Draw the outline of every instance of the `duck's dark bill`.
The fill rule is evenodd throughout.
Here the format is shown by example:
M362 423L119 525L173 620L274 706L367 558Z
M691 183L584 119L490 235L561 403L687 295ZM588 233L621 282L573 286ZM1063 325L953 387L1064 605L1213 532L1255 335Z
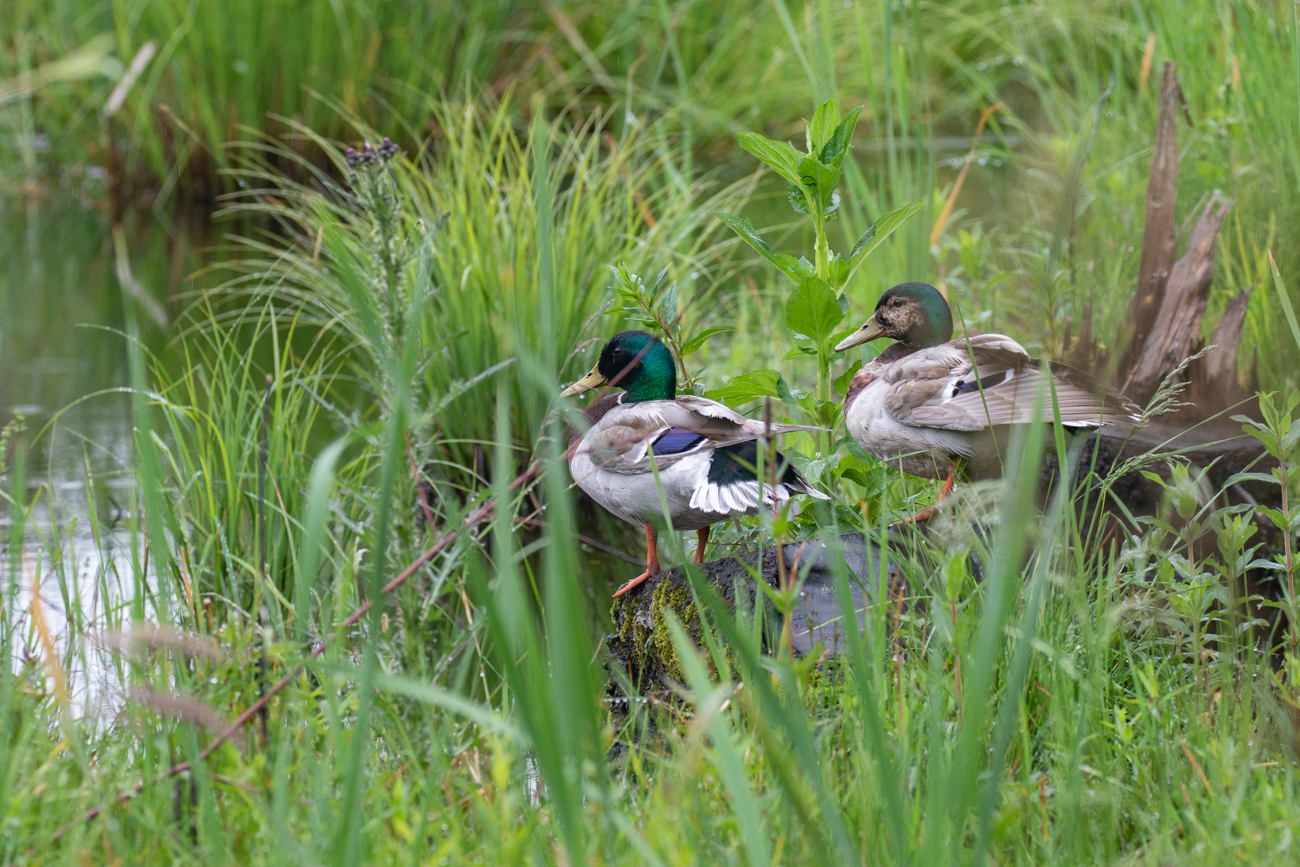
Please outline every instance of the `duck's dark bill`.
M579 395L589 390L603 386L608 382L594 367L592 370L572 385L562 391L561 395L567 397Z

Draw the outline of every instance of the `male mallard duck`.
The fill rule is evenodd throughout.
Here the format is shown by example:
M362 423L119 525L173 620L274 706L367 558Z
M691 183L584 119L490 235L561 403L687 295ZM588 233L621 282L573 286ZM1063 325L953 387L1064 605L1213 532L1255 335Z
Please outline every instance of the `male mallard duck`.
M926 283L910 282L892 287L881 296L872 315L861 328L836 345L836 352L882 337L898 340L861 368L851 381L845 399L845 422L848 433L867 451L910 474L928 478L947 477L940 499L950 492L960 463L968 479L1000 476L1007 431L1013 425L1053 419L1049 395L1043 415L1035 415L1035 403L1043 370L1021 345L1006 335L986 334L953 341L953 320L948 303L940 292ZM1050 369L1063 425L1070 428L1098 427L1105 417L1134 419L1133 405L1114 392L1098 396L1085 374L1054 363ZM924 520L934 513L932 507L909 520Z
M667 346L645 331L625 331L605 343L595 368L561 394L570 397L609 384L626 390L600 398L584 411L590 429L572 446L569 466L576 483L601 506L625 521L645 527L647 542L647 570L614 593L617 598L660 570L655 543L665 515L659 492L661 486L673 530L696 530L699 537L694 562L702 562L710 526L736 515L754 514L763 502L774 508L797 493L827 500L776 452L776 483L759 483L755 472L760 459L756 440L781 433L817 429L787 424L769 424L749 419L718 402L697 396L676 394L676 364Z

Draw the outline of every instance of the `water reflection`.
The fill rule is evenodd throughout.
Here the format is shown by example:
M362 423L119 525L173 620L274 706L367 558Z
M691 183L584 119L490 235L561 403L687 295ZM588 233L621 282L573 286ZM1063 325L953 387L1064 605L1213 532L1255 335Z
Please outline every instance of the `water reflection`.
M61 670L78 712L105 710L117 703L115 660L91 639L131 621L131 602L137 598L130 517L137 505L132 481L129 400L118 390L127 382L121 295L115 275L110 235L104 216L73 201L23 202L0 199L0 426L23 417L22 451L12 455L0 485L6 496L0 521L0 545L7 567L0 570L8 621L14 629L14 664L45 666L52 682ZM189 240L171 235L155 222L139 220L130 232L132 267L140 281L158 297L183 278L193 259ZM13 458L24 460L26 482L20 508L14 508ZM166 334L146 333L147 343L161 346ZM26 515L20 536L13 532L15 514ZM48 648L54 646L60 666L50 669ZM32 594L39 587L40 610L32 606Z

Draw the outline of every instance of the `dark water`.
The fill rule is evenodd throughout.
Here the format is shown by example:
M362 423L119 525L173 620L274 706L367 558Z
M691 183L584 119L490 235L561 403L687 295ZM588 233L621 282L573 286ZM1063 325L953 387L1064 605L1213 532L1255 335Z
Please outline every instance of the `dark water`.
M128 379L122 291L116 274L112 235L105 215L71 197L34 200L0 199L0 425L20 414L24 417L30 449L28 479L65 481L85 475L87 456L94 469L121 469L113 462L125 460L127 452L118 448L129 431L129 399L121 391ZM194 288L190 277L199 264L194 233L167 219L145 214L128 217L124 227L132 273L171 321L183 307L182 294ZM165 353L173 327L161 327L142 316L145 326L142 336L152 351Z

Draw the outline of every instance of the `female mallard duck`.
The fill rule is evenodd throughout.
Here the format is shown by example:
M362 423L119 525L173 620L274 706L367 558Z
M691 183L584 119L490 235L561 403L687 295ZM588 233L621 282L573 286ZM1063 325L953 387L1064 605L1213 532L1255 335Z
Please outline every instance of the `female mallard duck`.
M569 466L576 483L601 506L625 521L645 527L647 542L647 570L614 593L617 598L660 570L657 554L657 530L663 527L665 502L672 530L697 530L698 540L694 562L702 562L710 527L732 516L755 513L763 502L774 508L797 493L827 500L776 452L776 475L764 472L762 477L780 479L774 484L760 484L756 472L759 459L757 440L769 436L815 428L784 424L770 424L748 419L718 402L694 395L676 395L676 362L665 345L645 331L628 331L615 335L603 348L595 368L561 394L569 397L606 385L623 387L624 391L597 399L585 412L589 430L572 445Z
M868 452L910 474L930 478L947 477L940 500L951 490L959 463L966 478L990 478L1001 474L1001 458L1010 426L1052 419L1051 403L1043 415L1036 414L1036 401L1043 370L1021 345L1006 335L986 334L953 341L953 320L947 301L939 291L926 283L908 282L885 291L865 325L835 346L837 352L884 336L897 341L861 368L851 381L845 399L845 422L848 433ZM1106 418L1134 419L1133 405L1114 392L1098 395L1086 376L1062 365L1052 364L1051 376L1063 426L1074 428L1098 427ZM932 507L909 520L924 520L935 512Z

